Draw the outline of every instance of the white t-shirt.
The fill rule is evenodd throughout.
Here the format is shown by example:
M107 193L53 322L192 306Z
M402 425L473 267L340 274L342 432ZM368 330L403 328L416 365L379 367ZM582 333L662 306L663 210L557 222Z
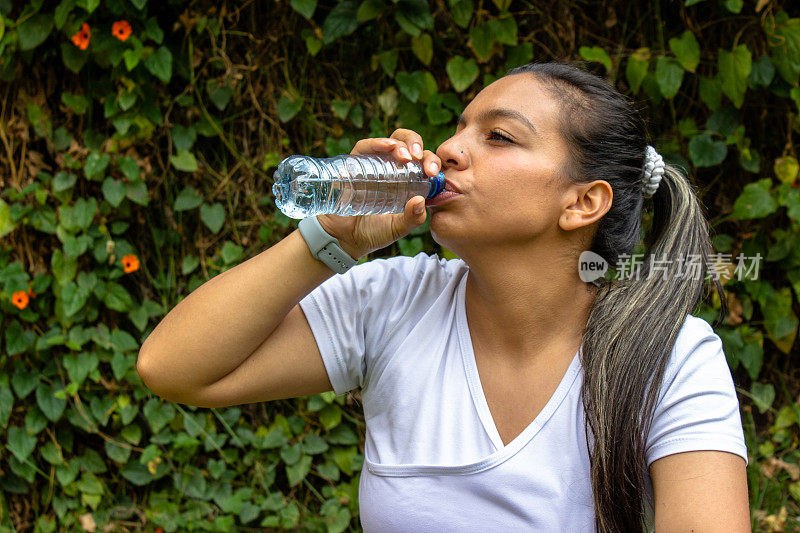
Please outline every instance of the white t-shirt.
M334 391L339 395L360 386L366 425L364 460L359 486L360 521L365 532L379 532L594 531L594 512L581 390L583 372L577 352L551 399L526 429L504 447L491 415L479 379L463 301L468 267L461 259L448 260L422 253L413 257L401 256L358 264L345 273L329 278L299 302L315 337ZM737 398L720 339L705 320L689 315L679 333L663 382L661 396L647 441L647 464L666 455L693 450L721 450L736 454L748 461ZM652 502L652 481L647 476L648 499Z

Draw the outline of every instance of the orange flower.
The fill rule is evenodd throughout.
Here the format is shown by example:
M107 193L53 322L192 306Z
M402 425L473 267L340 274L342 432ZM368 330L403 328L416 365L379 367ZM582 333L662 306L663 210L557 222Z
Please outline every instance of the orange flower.
M15 291L12 296L12 303L21 310L25 309L29 303L29 299L28 294L24 291Z
M139 261L136 255L132 254L127 254L122 259L122 263L124 268L124 272L127 273L133 272L139 269Z
M115 37L121 41L126 41L132 32L130 24L125 20L121 20L113 23L112 28L112 33Z
M76 34L72 36L72 41L74 45L78 47L82 50L84 50L88 47L90 35L90 27L88 23L84 22L81 27L81 28Z

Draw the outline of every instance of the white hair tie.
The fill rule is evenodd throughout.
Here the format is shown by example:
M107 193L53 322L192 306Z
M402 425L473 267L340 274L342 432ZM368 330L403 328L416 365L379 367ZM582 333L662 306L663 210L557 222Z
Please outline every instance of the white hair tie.
M644 198L650 198L655 194L665 170L664 162L662 156L657 152L653 146L649 145L646 148L645 160L643 172L644 176L643 181L643 186L642 190Z

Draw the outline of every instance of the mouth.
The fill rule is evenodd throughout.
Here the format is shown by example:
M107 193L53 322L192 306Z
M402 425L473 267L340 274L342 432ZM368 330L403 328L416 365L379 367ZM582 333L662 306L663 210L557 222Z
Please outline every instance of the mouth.
M460 189L453 184L450 180L446 179L445 184L444 191L448 191L456 193L461 194L461 193Z

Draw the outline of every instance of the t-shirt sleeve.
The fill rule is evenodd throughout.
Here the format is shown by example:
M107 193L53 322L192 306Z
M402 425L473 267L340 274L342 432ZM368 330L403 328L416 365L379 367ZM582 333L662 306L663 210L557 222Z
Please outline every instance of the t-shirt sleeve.
M663 380L659 400L647 440L646 457L648 466L657 459L674 453L703 450L726 451L740 456L748 463L748 457L741 420L739 404L730 370L723 351L721 339L704 319L689 315L674 347Z
M343 274L336 274L326 280L299 301L317 343L322 359L335 393L339 395L363 385L373 357L381 352L383 343L393 328L402 320L410 300L407 295L431 263L427 254L420 253L413 257L399 256L386 259L380 258L356 265Z

